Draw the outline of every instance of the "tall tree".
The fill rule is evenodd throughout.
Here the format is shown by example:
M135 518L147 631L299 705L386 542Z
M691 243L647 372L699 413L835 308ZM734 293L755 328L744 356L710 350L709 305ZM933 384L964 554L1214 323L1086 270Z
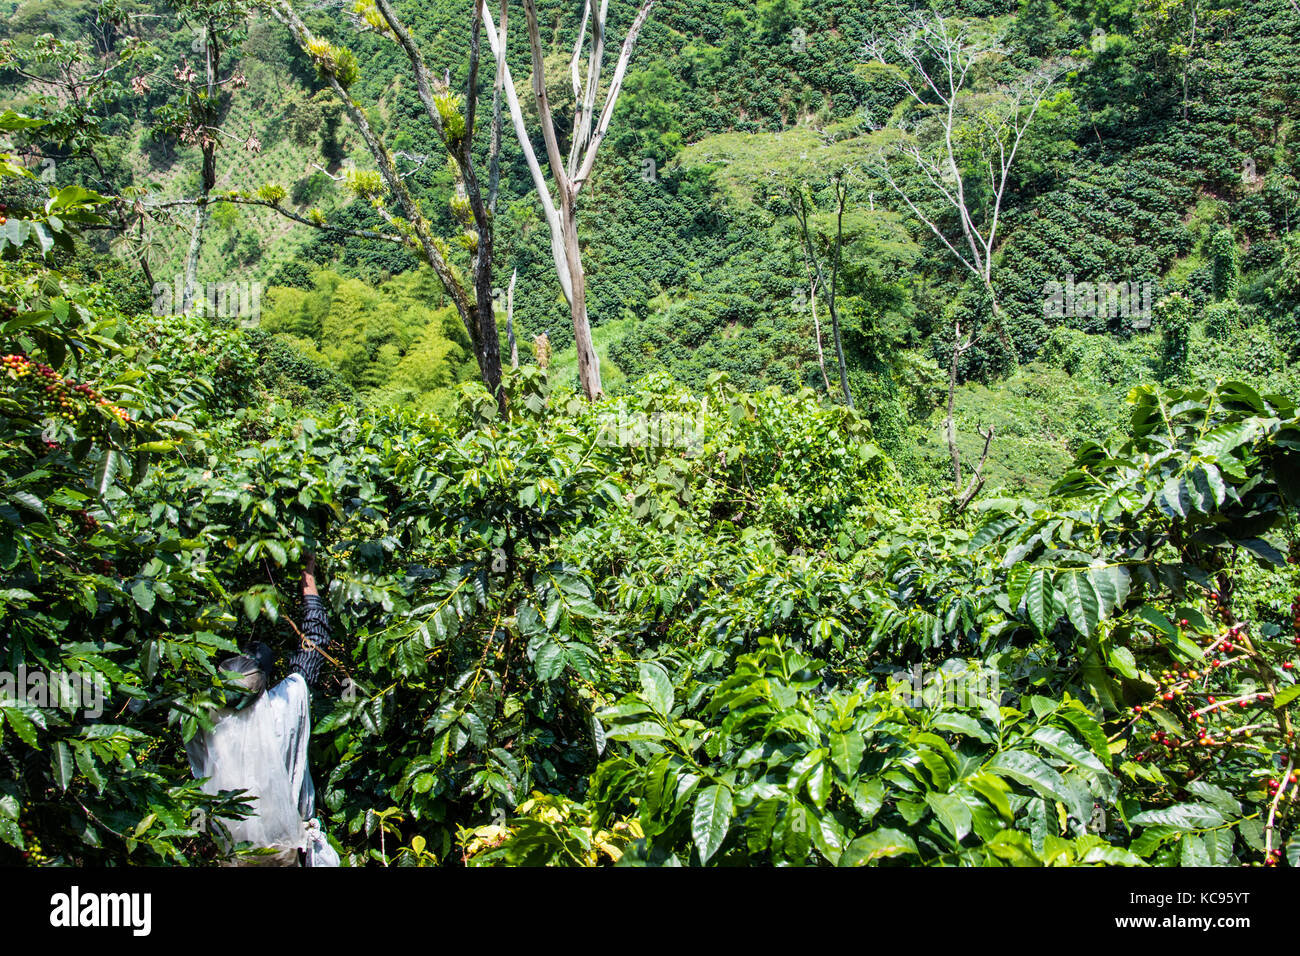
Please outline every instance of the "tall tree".
M451 90L449 70L438 76L428 67L421 49L388 0L357 4L358 12L374 31L391 39L401 48L413 73L424 113L456 170L457 195L451 205L465 229L461 242L470 250L470 280L468 287L450 260L450 245L437 235L397 167L395 154L372 125L366 111L347 90L357 78L358 67L353 53L311 33L287 0L272 0L272 13L288 27L297 44L311 57L377 164L378 176L356 175L354 186L369 196L393 232L369 234L365 237L401 242L426 262L441 281L462 320L473 347L482 380L504 414L507 399L501 387L502 367L493 296L493 209L496 201L499 133L493 133L489 147L490 182L487 193L482 189L472 147L475 132L479 89L480 47L484 7L474 0L470 14L468 79L463 97ZM386 206L389 199L395 204L396 214Z
M891 149L884 150L872 168L988 292L995 315L999 308L991 276L1000 220L1014 162L1026 134L1060 70L1045 66L990 94L977 96L968 86L976 61L997 51L974 41L959 24L934 14L912 16L897 31L869 41L865 47L875 61L893 70L900 86L922 119L913 127L902 128ZM920 189L904 186L894 172L894 159L900 159L923 177ZM959 236L921 206L933 201L957 216Z
M809 306L814 328L814 337L819 368L825 389L829 395L831 391L831 386L826 367L820 324L817 311L816 292L819 280L812 265L808 262L809 276Z
M1211 39L1239 12L1231 8L1214 9L1199 0L1141 0L1135 13L1136 35L1139 40L1151 44L1158 66L1181 74L1178 80L1181 90L1181 115L1185 122L1188 118L1191 79L1211 46Z
M837 301L843 234L843 215L847 191L842 170L833 176L832 183L836 200L836 224L834 241L830 255L830 276L828 281L809 223L809 205L803 184L797 184L793 190L794 197L790 204L800 228L805 255L815 274L814 287L819 284L827 293L828 311L831 319L833 344L836 352L842 396L846 405L853 409L854 403L849 385ZM819 360L821 355L820 330L817 326L816 331ZM815 297L813 303L815 327L816 326Z
M976 62L998 51L972 39L960 24L934 13L918 13L907 17L899 28L868 41L863 48L873 60L894 72L900 88L921 118L914 127L903 129L891 148L884 150L872 168L968 272L978 279L998 335L1006 340L992 275L1000 219L1014 162L1027 132L1060 70L1043 66L989 95L977 95L969 85ZM954 488L963 508L977 492L983 457L972 485L962 489L960 454L955 439L954 410L959 359L982 329L964 335L959 321L955 322L950 356L946 432L953 469ZM905 185L893 168L898 159L920 176L920 187ZM930 210L936 206L957 217L958 230L953 230ZM991 431L983 449L987 457Z
M654 0L643 0L627 32L598 117L596 111L604 63L608 0L587 0L570 64L575 105L567 161L563 154L545 84L544 50L534 0L523 0L532 60L532 86L555 192L554 197L534 151L506 60L504 39L492 26L491 13L484 0L483 10L516 135L529 168L550 229L552 252L560 285L570 306L576 345L580 383L587 398L595 400L602 392L598 358L593 347L586 305L585 277L577 233L577 200L580 190L590 181L597 152L607 132L636 40L650 13ZM584 78L581 66L584 43L588 49Z
M217 169L217 151L224 133L223 125L231 104L231 92L245 83L241 70L228 65L223 68L223 54L235 50L243 38L250 7L240 0L174 0L173 5L179 25L194 36L191 48L196 62L183 61L173 69L175 95L159 112L160 130L172 134L184 144L196 147L200 154L199 194L196 201L184 269L184 281L180 312L188 313L193 309L198 283L198 266L211 210L210 198L216 183Z

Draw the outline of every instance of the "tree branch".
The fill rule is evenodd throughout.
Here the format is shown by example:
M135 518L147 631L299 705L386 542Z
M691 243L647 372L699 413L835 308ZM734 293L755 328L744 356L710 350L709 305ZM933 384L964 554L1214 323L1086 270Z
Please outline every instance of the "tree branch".
M544 55L534 0L524 0L527 27L532 64L532 86L550 166L563 204L571 197L570 180L560 152L548 96L546 89Z
M986 480L982 472L988 457L994 433L995 426L990 425L986 432L977 427L977 431L985 440L981 456L972 476L970 483L958 499L956 509L959 514L966 509L982 487Z
M560 218L529 136L508 64L505 58L505 38L504 29L500 37L496 32L486 0L482 0L484 20L487 26L489 39L501 68L502 84L514 129L550 229L551 239L551 248L559 282L566 301L572 302L573 293L566 253L562 242Z
M352 229L314 221L280 205L271 201L253 198L238 197L210 196L205 200L207 204L224 203L238 205L260 206L271 209L290 220L325 231L362 239L383 241L409 245L404 236L363 229ZM161 209L198 205L202 200L195 198L140 203L145 210Z
M395 198L414 234L426 261L438 276L456 306L472 342L477 345L480 337L478 328L471 319L471 307L465 289L440 251L430 231L430 226L395 169L391 155L377 137L359 104L347 94L331 71L322 70L327 82L375 159L382 177ZM313 36L286 0L273 0L270 8L273 15L288 28L301 49L309 53Z
M590 176L594 164L597 151L607 132L636 40L650 13L655 0L645 0L635 17L624 40L616 67L596 129L586 147L586 153L578 173L574 178L575 188L580 189Z

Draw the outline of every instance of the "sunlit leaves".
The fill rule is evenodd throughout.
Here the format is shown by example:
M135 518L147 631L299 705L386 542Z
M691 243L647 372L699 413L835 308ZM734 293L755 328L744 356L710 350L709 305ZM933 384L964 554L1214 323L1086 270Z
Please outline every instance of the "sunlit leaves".
M905 833L895 829L881 829L855 839L848 845L839 861L839 866L859 866L870 865L882 859L917 854L916 842Z
M656 662L641 662L638 666L641 686L646 700L658 714L667 715L673 710L674 694L672 683L664 669Z
M1047 569L1036 569L1031 572L1025 590L1025 596L1029 618L1040 634L1046 634L1055 616L1054 609L1052 577Z
M1080 632L1086 635L1092 634L1098 622L1101 608L1101 601L1091 575L1084 571L1064 573L1061 591L1066 611L1071 621Z
M713 785L700 789L697 793L692 819L692 835L702 863L707 863L720 848L729 828L733 804L731 792L725 786Z

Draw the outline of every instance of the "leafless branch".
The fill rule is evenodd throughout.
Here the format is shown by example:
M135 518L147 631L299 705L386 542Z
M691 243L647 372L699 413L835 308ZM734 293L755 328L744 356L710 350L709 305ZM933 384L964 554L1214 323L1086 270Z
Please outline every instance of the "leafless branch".
M984 444L981 456L968 485L964 492L959 496L956 507L958 513L965 510L983 486L986 480L982 473L987 460L994 435L994 426L990 425L986 431L977 426L977 431L984 439Z
M532 65L532 87L554 189L554 196L535 154L504 58L504 41L493 28L486 0L480 0L493 52L497 56L514 127L547 220L557 275L570 307L578 356L579 377L586 395L593 400L601 394L599 362L592 343L585 301L585 281L576 224L576 199L582 187L589 180L600 145L607 131L635 43L655 0L643 0L625 38L594 131L591 126L600 89L608 0L601 0L598 9L594 0L586 0L582 22L570 62L570 79L576 100L568 162L562 154L546 83L545 51L534 0L523 0ZM584 88L579 64L589 25L591 34Z
M140 203L142 208L149 211L196 206L202 202L210 205L220 203L235 205L257 206L270 209L291 220L324 231L364 239L405 244L406 240L400 235L380 232L373 230L347 228L313 220L284 207L280 203L249 197L208 196L205 200L198 198L189 198Z
M914 14L897 31L864 44L865 51L876 61L898 69L898 85L927 117L938 120L939 141L926 150L914 135L900 140L893 150L921 172L929 186L957 216L967 253L958 252L957 241L949 237L934 219L921 212L917 198L906 193L890 171L887 157L882 157L876 169L910 209L992 295L991 271L1000 215L1015 158L1035 115L1062 68L1042 68L1014 85L1003 88L999 108L976 110L971 121L963 108L971 71L978 59L995 51L990 46L974 42L960 26L938 15ZM988 180L988 199L978 206L968 198L968 187L961 160L960 129L970 121L983 128L972 165ZM937 144L937 159L930 152Z

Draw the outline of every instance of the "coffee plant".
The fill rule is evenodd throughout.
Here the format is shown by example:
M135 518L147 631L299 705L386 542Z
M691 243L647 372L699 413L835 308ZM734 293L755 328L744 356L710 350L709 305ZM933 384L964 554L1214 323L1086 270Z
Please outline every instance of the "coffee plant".
M1058 4L957 4L1023 45L976 77L985 97L1047 55L1084 55L1046 104L1010 184L994 279L1006 337L978 327L987 305L873 173L854 169L845 217L831 221L830 165L848 162L900 99L861 63L860 40L891 24L886 7L764 3L753 20L691 0L649 20L611 130L609 173L583 195L588 304L610 386L597 402L576 399L564 305L513 144L505 146L496 253L518 263L515 332L523 363L505 374L503 402L476 383L469 344L440 283L375 231L410 226L381 216L384 178L364 167L314 183L224 191L209 251L275 277L260 329L159 307L122 253L159 199L121 158L103 164L92 149L147 128L168 95L144 74L100 87L94 105L36 97L38 118L0 112L5 139L67 158L53 184L5 153L0 169L0 864L213 865L224 861L222 824L249 812L247 793L203 793L183 749L231 699L219 662L258 640L283 659L298 647L299 579L313 555L335 637L312 706L311 764L322 825L346 866L1297 866L1300 420L1294 398L1296 172L1284 139L1296 54L1267 45L1292 27L1290 3L1268 0L1219 18L1179 83L1151 3L1075 15ZM342 36L319 10L318 57L288 66L281 122L249 133L245 151L321 149L332 168L348 152L338 105L314 95L331 73L361 102L387 104L374 119L417 202L452 227L448 171L415 160L441 148L432 129L382 118L418 115L417 90L388 88L397 46ZM957 509L936 427L957 320L974 336L953 369L966 439L996 417L1001 479ZM859 411L841 404L825 283L815 286L774 173L807 188L814 242L843 252L836 311ZM1046 314L1044 283L1150 283L1154 315ZM240 215L276 215L309 199L294 226L333 226L279 254L242 229ZM78 66L78 50L50 42L43 62ZM1100 22L1117 34L1113 48L1084 48ZM30 63L19 42L3 41L3 65ZM448 270L465 268L471 248L448 249ZM455 63L454 38L442 32L438 56Z

